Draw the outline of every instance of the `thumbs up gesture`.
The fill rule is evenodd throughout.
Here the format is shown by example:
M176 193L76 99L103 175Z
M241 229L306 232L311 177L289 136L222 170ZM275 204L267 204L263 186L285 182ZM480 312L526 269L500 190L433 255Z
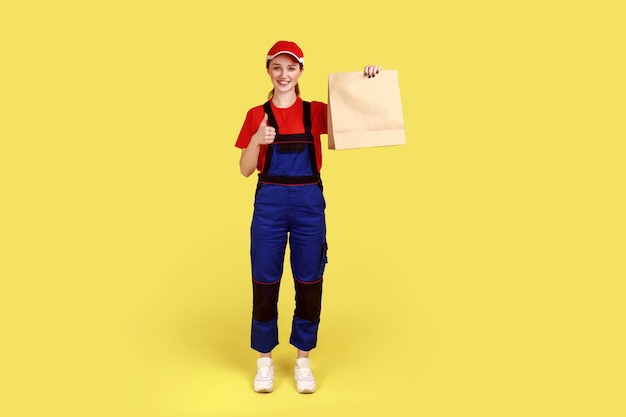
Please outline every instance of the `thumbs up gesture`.
M262 120L256 133L253 135L252 140L255 143L259 145L264 145L271 144L274 140L276 135L276 131L274 127L267 125L268 117L265 113L263 120Z

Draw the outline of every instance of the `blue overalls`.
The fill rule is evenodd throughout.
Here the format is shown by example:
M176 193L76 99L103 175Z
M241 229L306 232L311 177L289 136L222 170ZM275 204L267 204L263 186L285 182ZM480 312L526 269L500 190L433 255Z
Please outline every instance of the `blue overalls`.
M276 129L276 136L273 144L268 145L263 171L259 175L259 180L256 192L251 230L251 251L253 294L253 307L251 337L251 347L259 352L268 353L278 344L277 306L287 241L289 241L291 255L290 259L295 288L295 309L293 317L290 343L300 350L309 351L315 347L320 319L323 273L327 260L325 205L311 128L310 103L303 101L304 134L281 135L269 102L264 103L264 109L268 116L268 124Z

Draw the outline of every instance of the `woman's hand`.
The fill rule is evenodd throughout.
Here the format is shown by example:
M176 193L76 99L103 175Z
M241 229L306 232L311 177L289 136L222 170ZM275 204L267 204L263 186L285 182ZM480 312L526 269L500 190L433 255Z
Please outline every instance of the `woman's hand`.
M274 127L267 125L268 117L266 113L264 118L261 122L257 131L252 137L251 142L256 145L266 145L271 144L274 140L276 135L276 131Z
M375 77L375 75L379 73L382 69L382 66L369 65L364 67L364 75L368 77L369 78Z
M242 153L239 164L241 173L246 177L250 176L256 169L260 150L260 145L268 145L274 142L276 134L276 128L267 125L268 116L266 113L263 119L259 125L257 132L253 135L247 149L242 149Z

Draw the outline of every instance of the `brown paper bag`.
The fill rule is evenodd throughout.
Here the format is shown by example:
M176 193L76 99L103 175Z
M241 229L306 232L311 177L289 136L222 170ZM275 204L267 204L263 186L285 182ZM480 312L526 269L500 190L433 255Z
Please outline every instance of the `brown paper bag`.
M364 77L363 72L353 72L333 73L329 74L328 83L328 147L335 150L397 145L405 144L406 142L397 70L383 70L373 78Z

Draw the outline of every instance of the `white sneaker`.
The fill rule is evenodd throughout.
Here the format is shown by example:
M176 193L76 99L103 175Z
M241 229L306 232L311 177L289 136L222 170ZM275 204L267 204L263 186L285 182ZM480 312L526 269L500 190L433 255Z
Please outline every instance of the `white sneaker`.
M264 357L257 360L257 374L254 380L254 391L262 393L267 393L272 392L273 388L274 376L274 368L273 363L271 358L266 358Z
M316 381L313 376L310 361L308 358L301 358L296 360L296 364L294 370L294 376L296 383L297 391L300 393L311 393L315 392L316 388Z

